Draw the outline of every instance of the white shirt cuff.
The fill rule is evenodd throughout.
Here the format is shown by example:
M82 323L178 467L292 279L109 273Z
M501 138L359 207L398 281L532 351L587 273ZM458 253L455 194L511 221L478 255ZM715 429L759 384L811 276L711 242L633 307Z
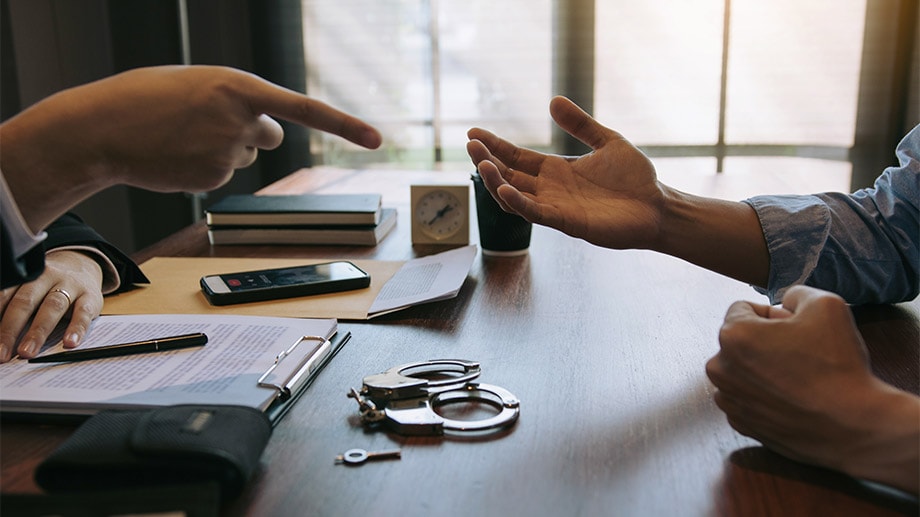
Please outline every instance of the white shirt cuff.
M10 238L14 256L17 260L43 241L47 237L45 232L34 234L25 222L17 205L10 192L2 172L0 170L0 216L5 225Z

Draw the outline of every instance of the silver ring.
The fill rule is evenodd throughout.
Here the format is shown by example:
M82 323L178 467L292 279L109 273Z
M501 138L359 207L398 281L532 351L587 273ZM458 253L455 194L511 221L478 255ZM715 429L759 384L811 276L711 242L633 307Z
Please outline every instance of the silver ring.
M68 306L72 305L73 301L70 294L66 291L62 289L58 288L54 288L56 289L51 290L49 294L52 293L56 293L54 292L60 293L65 296L65 297L68 301Z

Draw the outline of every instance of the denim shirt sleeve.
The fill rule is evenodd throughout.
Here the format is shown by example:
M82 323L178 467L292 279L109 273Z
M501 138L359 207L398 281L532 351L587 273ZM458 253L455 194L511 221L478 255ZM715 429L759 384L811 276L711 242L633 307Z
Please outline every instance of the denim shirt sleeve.
M852 194L828 193L803 196L758 196L744 201L757 212L770 256L770 271L767 289L755 287L757 291L769 296L771 303L780 303L787 289L794 285L803 284L838 293L850 304L893 303L915 299L920 291L920 168L920 126L916 126L900 143L896 152L900 165L886 169L871 188L860 190Z

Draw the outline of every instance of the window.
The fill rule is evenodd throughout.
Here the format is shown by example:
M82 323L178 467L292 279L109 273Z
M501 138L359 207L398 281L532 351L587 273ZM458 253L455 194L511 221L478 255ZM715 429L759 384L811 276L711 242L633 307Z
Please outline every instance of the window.
M383 0L372 2L357 0L303 0L308 93L374 122L386 135L382 151L362 152L338 139L317 133L311 145L322 152L322 163L348 165L369 161L430 168L437 162L469 162L465 152L466 132L473 125L482 125L510 139L546 148L549 144L551 126L547 108L551 92L552 33L550 0L495 1L491 0Z
M781 157L784 168L790 166L789 157L837 160L841 174L849 175L848 153L854 142L862 49L866 19L866 0L719 0L638 2L625 0L594 2L593 114L604 124L618 130L654 157L709 157L703 161L719 171L732 163L745 170L771 168L778 162L750 157ZM308 93L371 120L385 132L384 149L369 153L322 133L314 135L313 149L322 155L317 162L350 166L371 162L424 168L457 162L467 166L465 131L473 125L483 126L520 145L549 150L553 125L546 107L554 92L554 74L565 68L553 60L557 32L554 10L572 8L585 0L378 0L303 0Z
M855 133L858 87L866 6L865 0L772 0L768 2L753 0L732 0L731 35L729 41L726 124L726 140L731 143L802 144L851 147Z
M653 2L596 2L596 52L595 116L607 126L614 128L636 144L645 145L690 145L715 144L718 140L722 38L723 0L700 0L692 2L677 0L657 0Z

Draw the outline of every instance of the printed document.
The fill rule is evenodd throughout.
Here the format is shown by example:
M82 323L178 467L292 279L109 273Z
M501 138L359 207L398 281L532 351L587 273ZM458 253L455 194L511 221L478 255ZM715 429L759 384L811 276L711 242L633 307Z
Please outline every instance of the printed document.
M397 311L422 302L430 302L453 298L457 295L469 271L478 249L474 246L466 246L437 254L411 260L405 263L383 287L368 311L368 318Z

